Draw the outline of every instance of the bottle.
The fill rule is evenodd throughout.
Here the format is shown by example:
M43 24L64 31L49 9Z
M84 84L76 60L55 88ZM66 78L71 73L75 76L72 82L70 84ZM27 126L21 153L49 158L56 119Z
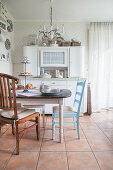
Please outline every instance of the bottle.
M57 74L58 70L55 70L55 76L57 79Z
M40 86L40 91L41 93L44 88L44 84L43 82Z
M40 75L43 75L44 73L44 68L40 68Z
M63 78L63 72L60 72L61 77Z

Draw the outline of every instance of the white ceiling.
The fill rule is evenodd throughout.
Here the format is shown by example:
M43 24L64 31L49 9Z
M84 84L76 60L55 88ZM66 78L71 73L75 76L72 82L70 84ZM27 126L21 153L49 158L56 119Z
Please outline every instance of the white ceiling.
M113 0L54 0L53 3L53 19L60 22L72 22L91 21L113 21ZM16 21L17 20L21 20L25 21L26 20L30 21L31 20L44 21L48 21L49 19L49 9L50 4L49 0L2 0L2 1L6 6Z

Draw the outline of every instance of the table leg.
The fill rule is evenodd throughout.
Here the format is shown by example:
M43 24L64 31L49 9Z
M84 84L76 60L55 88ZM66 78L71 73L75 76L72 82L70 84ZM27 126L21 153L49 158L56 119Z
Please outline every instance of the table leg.
M61 104L59 104L59 135L60 143L63 143L63 105Z
M42 107L43 120L43 128L45 128L45 106Z

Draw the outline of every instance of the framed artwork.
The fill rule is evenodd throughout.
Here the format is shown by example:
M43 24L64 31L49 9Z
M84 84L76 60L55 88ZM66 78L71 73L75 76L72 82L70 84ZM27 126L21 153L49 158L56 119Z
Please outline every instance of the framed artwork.
M3 61L10 62L10 56L9 52L6 54L4 54L0 53L0 61Z
M0 61L2 61L2 53L0 53Z
M4 54L3 53L1 57L2 61L8 61L6 59L6 55Z
M8 51L6 61L9 62L10 60L10 56Z

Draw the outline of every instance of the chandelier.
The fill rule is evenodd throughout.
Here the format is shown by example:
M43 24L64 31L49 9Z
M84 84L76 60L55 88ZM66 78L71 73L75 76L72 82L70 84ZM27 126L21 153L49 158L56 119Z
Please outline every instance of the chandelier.
M64 25L62 25L62 27L61 32L58 27L59 26L54 27L53 24L53 0L50 0L50 28L48 31L47 29L45 25L44 24L42 31L41 29L39 30L38 39L38 44L42 46L49 46L53 45L57 46L59 44L63 41L64 41L64 37L63 39L62 34L64 34Z

